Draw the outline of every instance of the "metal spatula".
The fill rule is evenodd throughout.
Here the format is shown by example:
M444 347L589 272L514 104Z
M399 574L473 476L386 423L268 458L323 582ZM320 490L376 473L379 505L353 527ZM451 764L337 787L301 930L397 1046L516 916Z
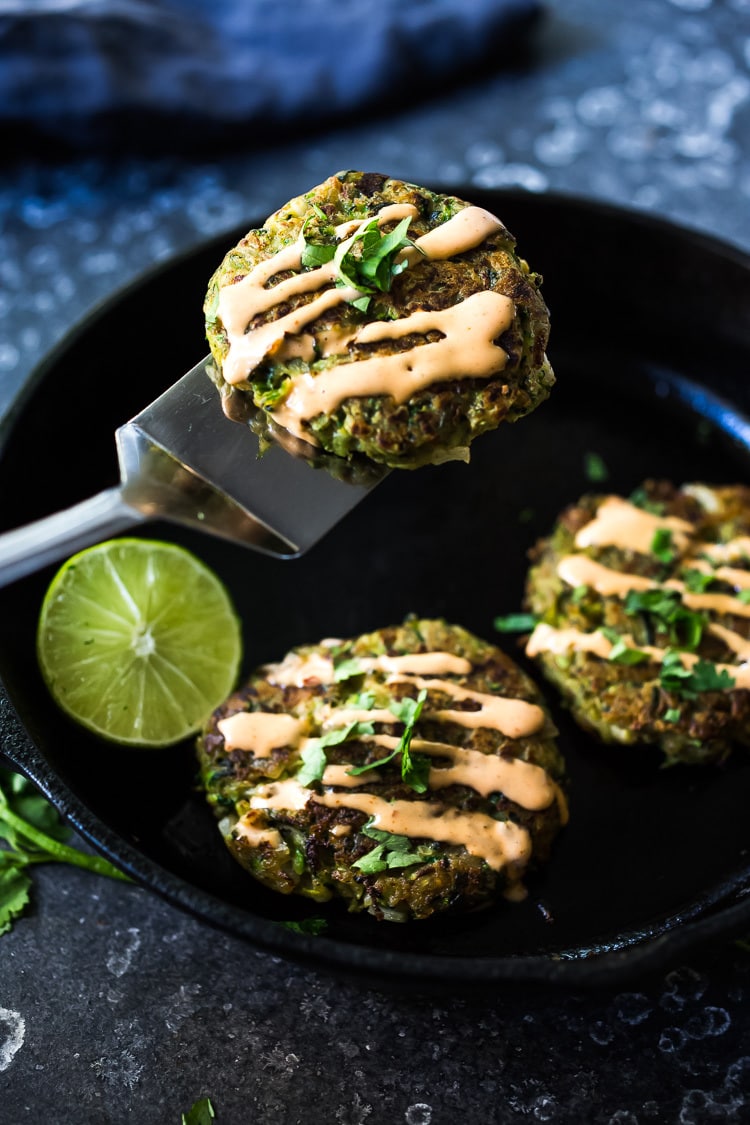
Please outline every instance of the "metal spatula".
M161 519L197 528L279 558L300 556L347 514L388 471L374 467L355 479L344 479L273 443L261 456L261 440L252 429L225 416L219 395L207 373L208 357L115 433L122 483L70 508L0 536L0 585L5 585L85 547L147 520ZM343 470L348 463L336 457L327 460Z

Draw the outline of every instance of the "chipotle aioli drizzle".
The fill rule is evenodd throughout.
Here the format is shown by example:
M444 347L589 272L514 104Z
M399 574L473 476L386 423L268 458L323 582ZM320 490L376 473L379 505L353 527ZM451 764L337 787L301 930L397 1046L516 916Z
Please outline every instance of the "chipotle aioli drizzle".
M445 709L434 712L434 717L470 728L484 727L496 730L507 737L515 739L527 737L539 731L545 724L545 714L541 707L523 700L503 697L469 690L449 681L438 679L425 679L419 676L396 675L389 678L389 683L398 682L410 683L421 689L434 689L450 696L457 701L468 701L480 704L479 709L470 711Z
M584 652L591 653L606 659L614 646L600 631L586 633L573 627L560 629L544 624L538 624L527 641L526 654L531 657L547 652L560 655L570 652ZM719 673L726 671L735 682L725 690L750 689L750 663L744 662L736 665L718 663L714 666ZM653 663L661 663L669 650L654 646L634 644L632 637L624 635L618 639L629 646L647 654ZM678 651L677 655L684 667L691 668L702 658L695 652ZM745 640L734 634L738 642ZM710 629L722 628L710 626Z
M301 809L310 801L330 807L355 809L372 817L374 827L398 835L421 838L456 845L463 845L470 854L480 857L496 870L509 866L521 867L527 863L531 853L531 841L528 831L510 820L500 821L481 813L468 813L423 801L402 800L388 801L369 793L325 791L320 795L291 779L264 787L251 798L252 809Z
M678 550L684 550L694 529L692 524L676 517L662 517L646 511L618 496L609 496L602 501L594 517L578 531L575 537L575 545L580 548L595 546L614 546L648 554L656 532L660 530L672 531L672 540Z
M475 294L449 309L419 312L395 321L367 323L353 333L326 332L322 354L331 354L337 347L395 339L410 333L441 332L441 338L395 354L353 360L332 371L294 376L288 398L270 413L280 425L309 443L311 436L301 423L324 411L333 411L346 398L390 394L401 404L423 387L461 375L486 379L504 369L508 354L494 342L514 321L514 301L489 289ZM242 383L269 354L298 356L310 363L316 356L316 340L304 330L325 313L345 301L357 298L358 290L335 286L337 267L333 260L313 270L301 270L304 235L254 267L247 275L219 290L218 313L226 334L229 349L221 367L227 384ZM421 237L402 256L412 264L424 257L433 260L447 259L479 245L502 225L497 218L482 208L468 207ZM406 217L417 218L417 209L410 204L395 204L382 208L377 215L340 225L336 232L339 239L353 234L376 218L379 225ZM312 293L311 299L280 318L247 331L253 319L292 298ZM275 275L292 270L293 275L269 286Z
M377 776L377 772L351 775L351 763L327 763L321 780L326 789L321 795L290 778L258 786L250 800L250 811L238 820L236 832L249 841L280 846L283 840L272 835L276 830L256 823L258 813L265 809L300 810L311 800L333 807L344 807L369 812L377 826L394 833L461 845L496 868L521 866L527 862L531 847L529 832L510 821L503 823L481 813L465 813L422 801L387 801L371 794L354 792ZM537 705L469 690L442 678L425 679L421 672L436 676L468 674L473 666L467 659L444 651L366 658L361 664L386 673L388 683L407 683L448 694L455 699L480 704L477 711L445 710L429 717L470 727L482 726L497 730L510 738L522 738L539 730L545 724L545 714ZM465 785L485 797L498 791L521 807L537 812L557 802L562 824L567 821L567 806L561 790L543 768L520 759L510 759L435 741L412 738L412 751L447 760L448 764L429 768L428 789L437 790L454 784ZM388 708L341 708L322 713L323 729L341 728L352 722L397 723L398 719ZM274 722L283 716L268 714L268 730L251 731L248 725L244 742L238 715L222 721L230 737L259 754L257 738L273 741L293 732L291 724L284 732ZM280 680L296 683L305 670L305 661L288 660L271 668ZM360 735L357 740L381 746L390 752L398 748L401 739L394 735ZM310 741L302 735L302 722L286 715L296 727L295 738L278 744L293 744L299 751Z
M588 587L604 597L613 596L625 598L631 590L677 590L685 607L694 610L750 618L750 604L731 594L690 591L684 582L674 578L661 583L651 578L621 571L605 566L584 554L568 554L559 560L555 573L570 587ZM673 543L682 551L692 551L695 529L689 522L672 517L660 517L647 512L616 496L610 496L601 503L594 517L578 531L575 537L575 547L614 546L650 554L655 532L662 528L671 530ZM547 652L557 655L582 651L606 660L614 646L599 629L587 634L573 627L559 629L542 623L535 627L526 645L526 653L530 658ZM700 553L684 555L682 561L685 566L709 574L741 591L750 589L750 572L718 564L750 555L750 537L741 536L725 544L697 544ZM750 640L719 623L708 622L707 631L722 641L738 659L738 664L715 664L719 672L726 671L734 681L732 688L750 688ZM649 655L654 663L662 662L668 650L635 644L632 637L623 634L619 641ZM701 659L697 653L679 652L680 660L687 669Z

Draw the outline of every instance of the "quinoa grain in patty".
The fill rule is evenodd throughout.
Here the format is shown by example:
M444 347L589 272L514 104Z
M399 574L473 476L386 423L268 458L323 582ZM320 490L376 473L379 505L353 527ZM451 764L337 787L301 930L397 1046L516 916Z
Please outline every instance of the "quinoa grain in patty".
M560 784L565 769L554 739L555 731L534 685L505 654L462 629L439 620L412 620L348 641L327 641L293 650L281 663L262 668L214 714L197 746L203 782L229 851L262 883L284 894L296 893L315 900L344 899L351 911L368 911L381 920L423 919L440 912L470 910L490 903L502 892L518 896L528 866L544 860L567 812Z
M214 377L225 397L243 396L298 438L344 458L360 453L379 463L406 468L453 458L468 459L468 446L477 435L530 413L548 395L554 379L546 354L550 318L539 290L540 280L516 254L514 238L495 216L462 200L381 175L349 171L340 173L279 209L260 229L250 231L227 255L210 282L205 306L207 334L216 368Z

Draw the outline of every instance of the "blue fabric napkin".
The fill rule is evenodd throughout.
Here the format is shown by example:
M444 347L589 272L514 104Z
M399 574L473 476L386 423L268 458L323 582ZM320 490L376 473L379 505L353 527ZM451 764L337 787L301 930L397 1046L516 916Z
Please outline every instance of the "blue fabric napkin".
M299 128L323 121L329 124L356 111L403 107L486 64L501 70L511 64L539 6L539 0L114 0L4 0L0 5L0 125L25 127L78 144L102 143L124 129L130 141L160 138L168 146L176 139L226 141L239 135L245 144L255 130L266 135L281 124Z

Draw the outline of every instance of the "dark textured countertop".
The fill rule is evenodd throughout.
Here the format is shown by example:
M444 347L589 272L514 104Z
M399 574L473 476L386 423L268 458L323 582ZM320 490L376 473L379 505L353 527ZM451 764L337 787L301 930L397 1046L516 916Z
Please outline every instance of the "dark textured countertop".
M32 907L0 941L0 1124L46 1121L53 1125L171 1125L200 1095L211 1094L219 1125L338 1123L342 1125L451 1125L455 1122L700 1123L750 1120L750 953L728 941L690 952L652 978L630 980L617 990L507 989L486 1002L396 995L353 985L264 954L177 911L144 889L111 882L67 867L36 870ZM90 308L158 261L275 208L280 202L342 167L370 168L437 186L444 183L571 192L648 211L750 248L750 5L747 0L643 0L626 6L611 0L552 0L525 64L384 117L308 134L304 139L204 156L78 157L8 161L0 184L0 409L5 412L39 358Z

